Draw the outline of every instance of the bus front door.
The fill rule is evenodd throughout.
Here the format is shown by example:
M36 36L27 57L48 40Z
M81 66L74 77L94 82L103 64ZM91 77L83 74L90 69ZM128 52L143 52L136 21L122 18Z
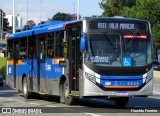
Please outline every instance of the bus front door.
M69 38L69 44L70 42L69 47L70 45L69 49L70 47L69 54L69 62L70 60L69 69L70 67L69 71L70 79L69 78L70 82L70 89L72 92L70 93L79 94L78 90L79 92L79 64L80 56L79 41L79 34L77 30L76 32L72 32Z

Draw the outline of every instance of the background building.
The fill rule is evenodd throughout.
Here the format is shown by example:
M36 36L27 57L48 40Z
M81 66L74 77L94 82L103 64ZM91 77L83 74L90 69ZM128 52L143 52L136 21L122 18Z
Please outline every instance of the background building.
M18 13L16 17L15 15L16 25L16 30L21 30L23 27L22 22L22 18ZM13 15L11 14L6 14L6 18L8 19L9 25L9 26L13 27Z

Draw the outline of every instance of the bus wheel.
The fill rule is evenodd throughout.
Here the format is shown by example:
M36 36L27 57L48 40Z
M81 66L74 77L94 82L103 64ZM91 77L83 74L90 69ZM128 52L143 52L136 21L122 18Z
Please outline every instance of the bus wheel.
M32 93L28 91L28 87L27 78L24 78L23 83L23 94L24 98L28 99L31 98L32 98Z
M69 95L69 85L67 79L64 83L64 86L63 91L65 104L70 105L72 105L74 102L74 98L70 96Z
M114 102L116 106L116 107L121 108L125 107L127 104L129 100L129 97L122 97L118 98L114 98Z

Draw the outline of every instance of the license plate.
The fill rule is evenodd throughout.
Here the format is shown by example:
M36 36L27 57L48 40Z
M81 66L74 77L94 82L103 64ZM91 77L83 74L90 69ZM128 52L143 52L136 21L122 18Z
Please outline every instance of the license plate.
M128 92L117 92L117 96L128 96Z

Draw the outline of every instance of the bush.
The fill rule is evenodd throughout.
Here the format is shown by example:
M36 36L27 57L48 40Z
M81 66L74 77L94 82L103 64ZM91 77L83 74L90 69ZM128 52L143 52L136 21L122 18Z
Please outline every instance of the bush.
M6 78L6 66L3 66L0 70L0 74L2 74L4 81Z

